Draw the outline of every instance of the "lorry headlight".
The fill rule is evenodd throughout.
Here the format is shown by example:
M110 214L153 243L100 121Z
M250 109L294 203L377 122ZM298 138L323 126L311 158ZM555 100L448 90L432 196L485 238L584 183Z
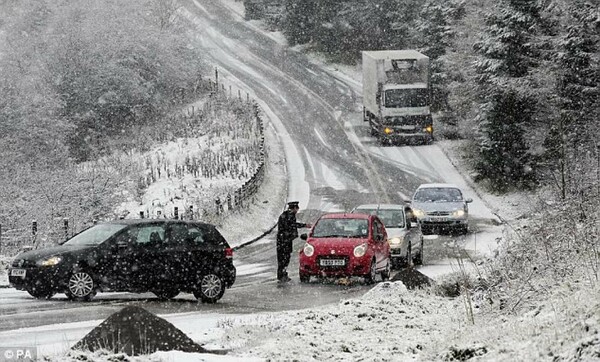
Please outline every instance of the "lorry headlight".
M367 250L367 244L365 243L362 244L355 247L353 253L355 257L361 257L365 255Z
M390 134L394 132L393 129L387 127L384 129L384 133L386 134Z
M314 253L314 247L312 245L308 244L307 243L304 247L303 251L306 256L311 257Z
M60 263L62 259L58 256L55 256L37 261L37 265L40 266L54 266Z

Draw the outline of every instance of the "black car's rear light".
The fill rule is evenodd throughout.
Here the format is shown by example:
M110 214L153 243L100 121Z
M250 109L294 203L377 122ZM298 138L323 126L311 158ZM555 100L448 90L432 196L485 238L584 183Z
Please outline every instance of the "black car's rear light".
M233 249L231 248L226 248L225 251L225 257L229 259L233 258Z

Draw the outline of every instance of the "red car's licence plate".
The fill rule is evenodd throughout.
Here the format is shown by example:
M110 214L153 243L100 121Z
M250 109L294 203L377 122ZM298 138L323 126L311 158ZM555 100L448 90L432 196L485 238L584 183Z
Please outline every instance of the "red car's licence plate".
M342 266L346 265L346 263L345 259L321 259L320 261L320 265L323 266Z

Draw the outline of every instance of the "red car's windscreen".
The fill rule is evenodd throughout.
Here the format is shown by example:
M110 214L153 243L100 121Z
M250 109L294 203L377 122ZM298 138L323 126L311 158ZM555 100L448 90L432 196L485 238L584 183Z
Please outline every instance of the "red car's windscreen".
M325 218L318 221L313 230L312 237L317 238L331 238L348 237L363 238L368 236L368 219L354 219L350 218L346 219L329 219Z

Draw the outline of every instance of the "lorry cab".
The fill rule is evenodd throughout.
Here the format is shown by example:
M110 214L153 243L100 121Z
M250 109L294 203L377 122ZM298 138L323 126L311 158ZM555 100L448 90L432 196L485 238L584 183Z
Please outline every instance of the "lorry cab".
M433 139L433 124L430 109L430 78L429 58L420 52L413 50L363 51L363 90L364 120L369 122L372 135L377 136L381 143L385 144L418 140L429 144Z

